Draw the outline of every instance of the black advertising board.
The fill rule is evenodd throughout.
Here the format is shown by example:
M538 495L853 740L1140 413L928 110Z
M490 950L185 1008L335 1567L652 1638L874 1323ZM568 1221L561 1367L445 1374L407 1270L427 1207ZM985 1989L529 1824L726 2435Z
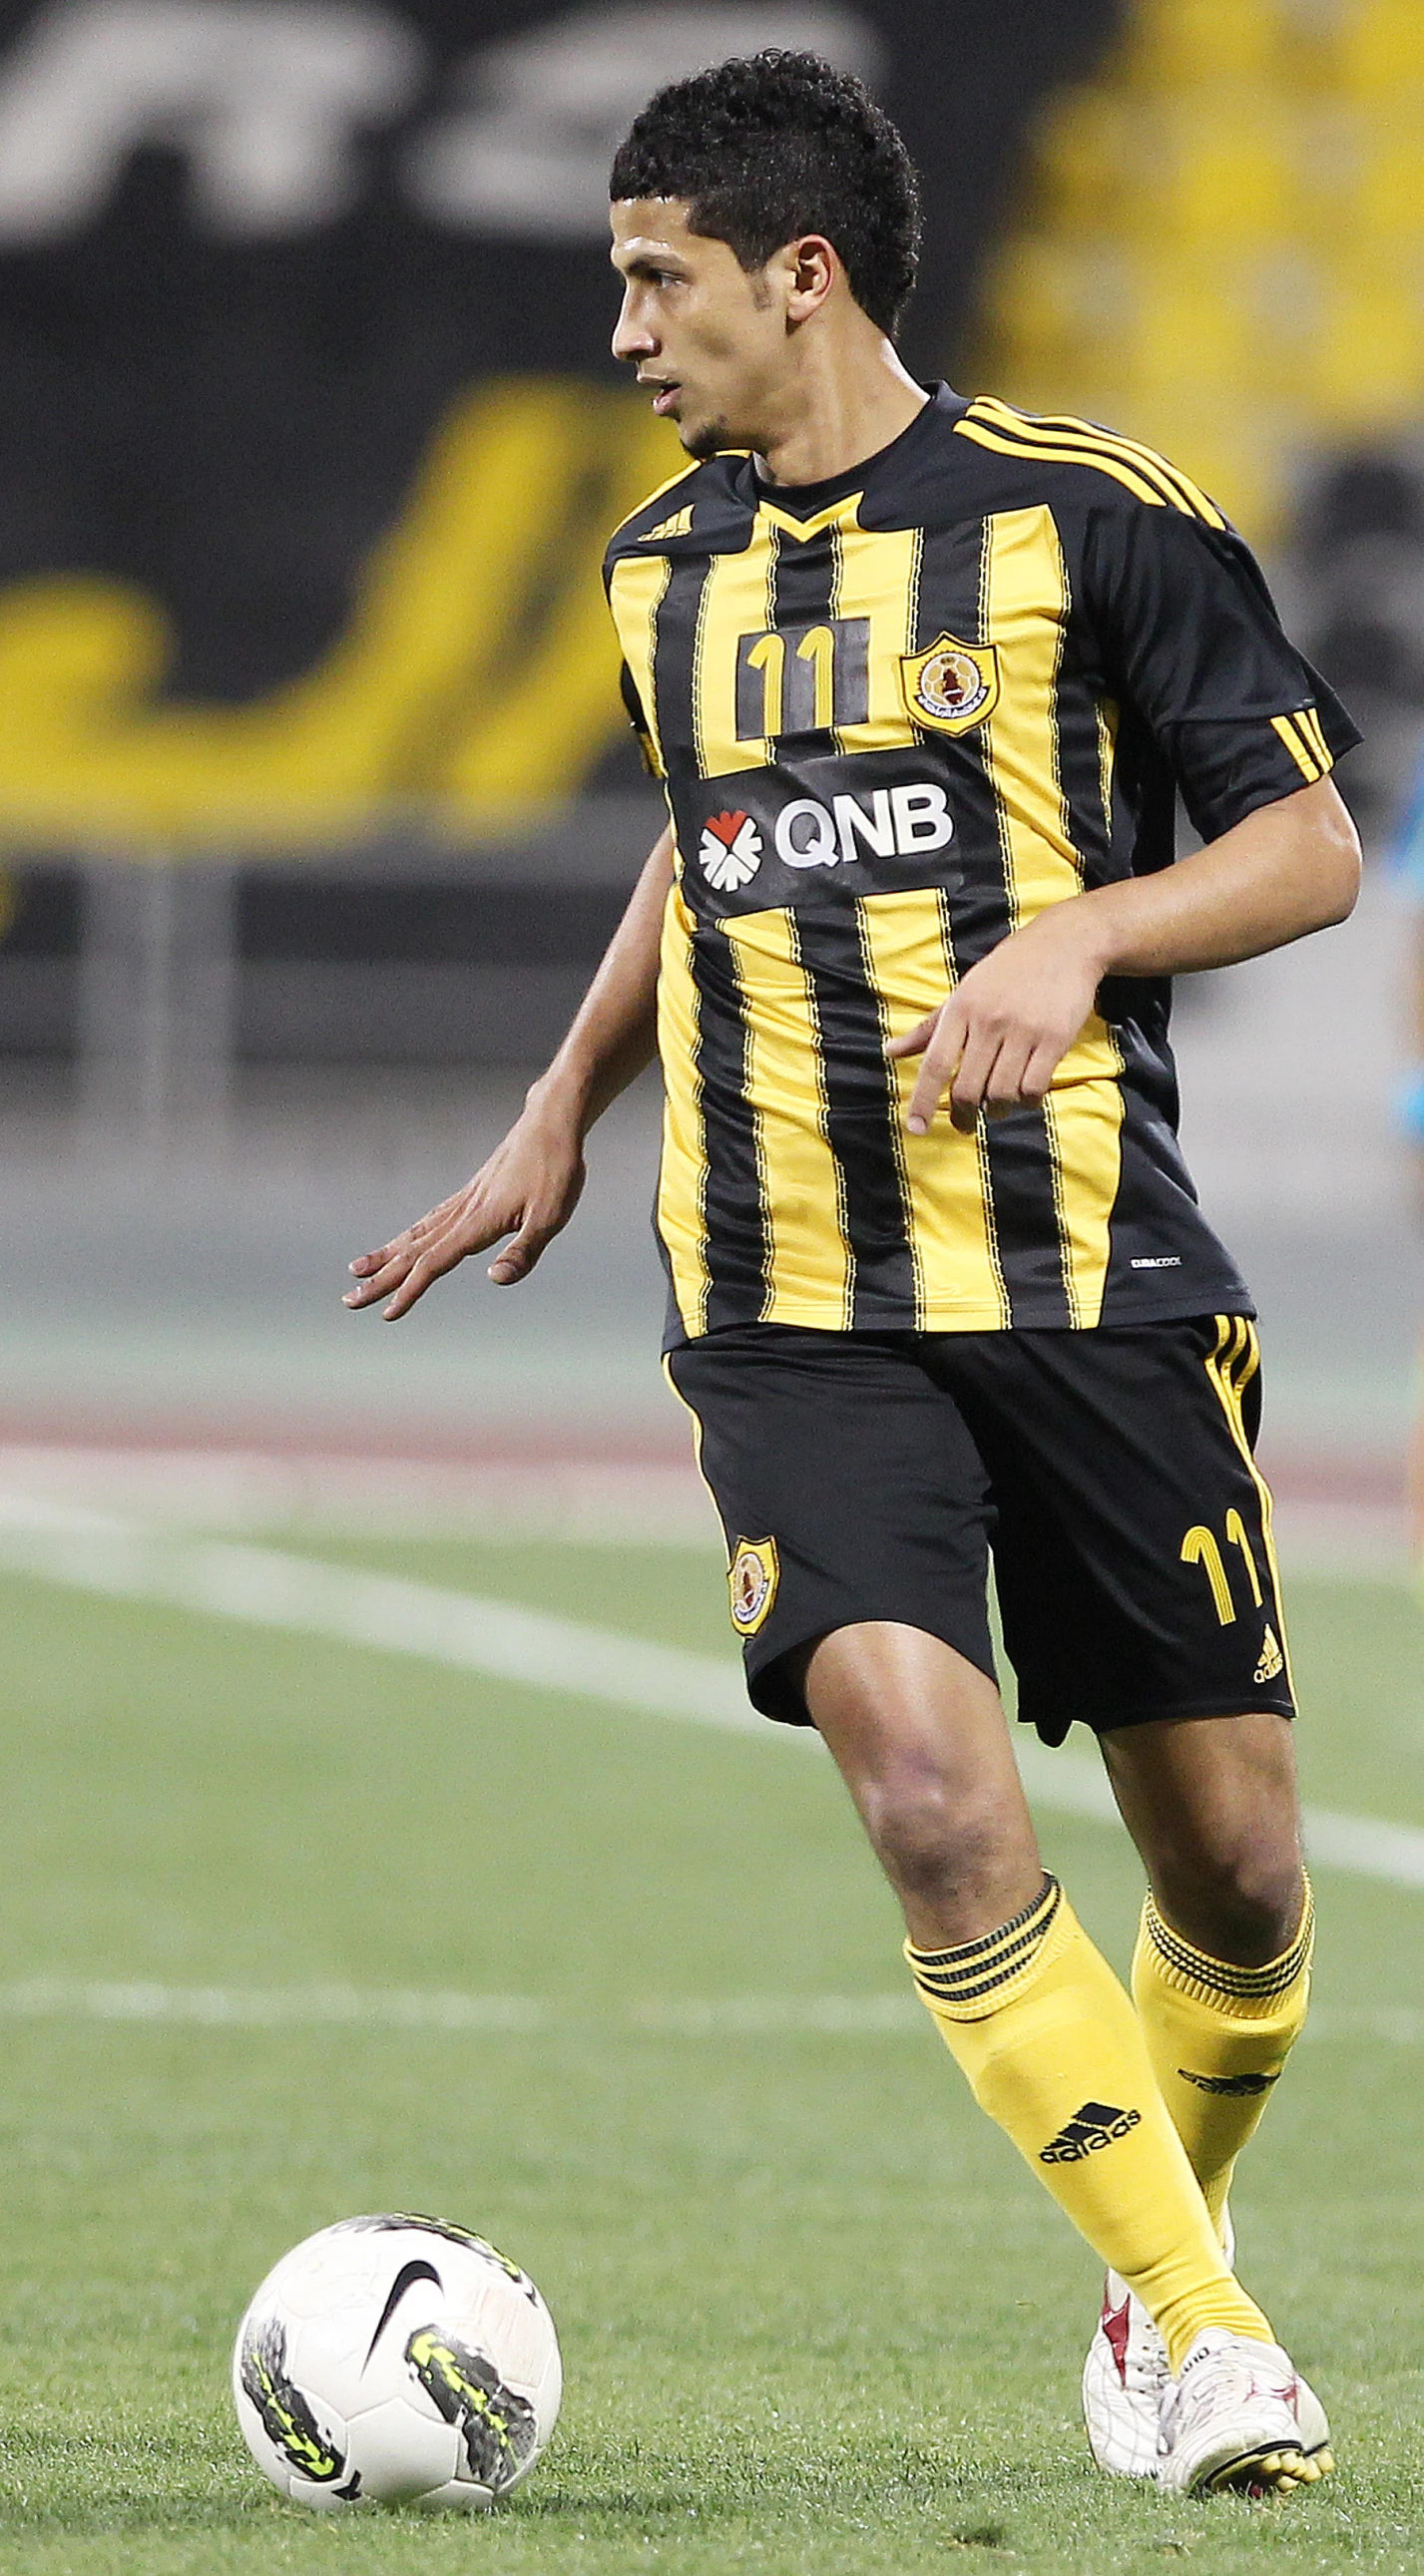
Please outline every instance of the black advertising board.
M332 848L409 817L466 841L505 830L586 786L617 780L625 754L596 566L607 529L681 459L675 439L624 388L606 347L616 305L607 259L606 170L612 143L658 81L768 41L808 45L861 70L901 123L926 179L927 254L906 351L923 372L944 371L1013 172L1017 134L1036 94L1088 65L1112 28L1113 0L703 0L703 5L550 6L537 0L52 0L0 13L0 830L11 848Z

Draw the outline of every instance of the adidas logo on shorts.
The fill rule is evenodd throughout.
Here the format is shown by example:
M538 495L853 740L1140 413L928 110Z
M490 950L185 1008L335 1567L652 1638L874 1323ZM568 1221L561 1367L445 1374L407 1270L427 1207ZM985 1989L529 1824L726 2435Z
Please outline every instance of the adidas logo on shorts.
M1137 2109L1121 2109L1094 2101L1084 2103L1052 2141L1041 2151L1039 2160L1051 2164L1079 2161L1125 2136L1140 2123L1141 2115Z
M1283 1670L1284 1662L1283 1653L1272 1627L1267 1624L1261 1654L1255 1669L1253 1679L1258 1686L1263 1685L1274 1678Z

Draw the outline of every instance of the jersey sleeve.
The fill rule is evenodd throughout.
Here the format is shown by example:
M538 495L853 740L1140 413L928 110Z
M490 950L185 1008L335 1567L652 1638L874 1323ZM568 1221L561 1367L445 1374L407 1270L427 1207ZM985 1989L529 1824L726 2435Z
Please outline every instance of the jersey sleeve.
M1233 529L1218 530L1167 505L1133 504L1095 512L1088 530L1084 563L1085 605L1107 694L1135 709L1171 764L1193 825L1206 841L1218 837L1254 810L1328 774L1335 761L1362 738L1345 708L1284 634L1266 582L1250 550Z
M636 684L626 661L620 666L620 690L628 718L639 744L645 769L650 776L661 779L664 775L654 736Z

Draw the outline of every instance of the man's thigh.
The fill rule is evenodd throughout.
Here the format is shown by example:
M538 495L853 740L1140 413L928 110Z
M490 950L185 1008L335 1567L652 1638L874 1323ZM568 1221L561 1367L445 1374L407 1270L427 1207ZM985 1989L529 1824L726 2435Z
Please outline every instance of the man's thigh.
M731 1618L743 1642L749 1695L764 1714L796 1723L810 1723L802 1687L806 1648L819 1638L861 1623L893 1622L937 1636L987 1675L994 1671L987 1607L986 1474L952 1396L925 1374L916 1336L847 1334L757 1325L721 1332L681 1346L669 1354L669 1376L698 1425L699 1462L727 1535Z
M1253 1325L1240 1316L1139 1327L938 1338L933 1363L957 1399L989 1474L995 1520L995 1573L1006 1647L1019 1679L1020 1715L1055 1743L1077 1719L1100 1733L1156 1720L1294 1713L1266 1488L1254 1465L1252 1443L1259 1414L1259 1349Z

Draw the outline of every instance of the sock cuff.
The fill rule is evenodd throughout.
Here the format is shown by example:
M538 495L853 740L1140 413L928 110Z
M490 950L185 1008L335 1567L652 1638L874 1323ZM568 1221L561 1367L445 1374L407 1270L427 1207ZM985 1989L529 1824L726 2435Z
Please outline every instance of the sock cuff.
M1313 1949L1314 1901L1309 1877L1304 1878L1304 1905L1295 1936L1286 1951L1256 1969L1220 1961L1197 1949L1163 1920L1149 1889L1142 1908L1142 1939L1165 1983L1180 1993L1204 2002L1228 2002L1249 2016L1253 2008L1265 2012L1308 1973Z
M903 1951L919 1994L933 2012L956 2019L975 2020L998 2007L1041 1966L1050 1937L1055 1952L1076 1921L1056 1877L1046 1872L1038 1895L1016 1916L994 1931L969 1943L941 1951L925 1952L906 1940Z

